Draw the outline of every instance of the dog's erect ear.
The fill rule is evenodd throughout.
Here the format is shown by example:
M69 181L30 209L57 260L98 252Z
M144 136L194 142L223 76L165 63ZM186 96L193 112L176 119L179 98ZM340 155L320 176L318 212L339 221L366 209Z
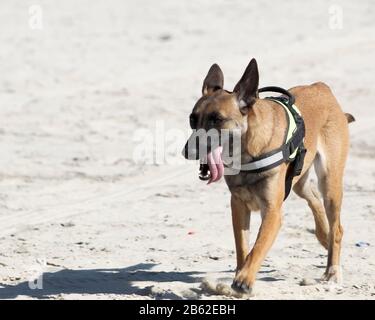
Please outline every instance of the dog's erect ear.
M237 96L238 101L241 109L240 109L242 113L247 113L249 108L258 96L258 92L259 78L258 68L256 60L253 58L250 62L245 71L243 75L239 81L236 85L233 91Z
M224 78L223 72L217 64L213 64L210 68L206 77L204 80L202 90L202 94L205 95L210 94L215 91L223 88Z

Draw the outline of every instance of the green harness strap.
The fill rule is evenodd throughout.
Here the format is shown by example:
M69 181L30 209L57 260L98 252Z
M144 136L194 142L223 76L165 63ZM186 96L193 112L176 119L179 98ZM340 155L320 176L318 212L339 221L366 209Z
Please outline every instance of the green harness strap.
M280 100L275 98L266 98L268 99L276 102L282 106L286 112L287 116L288 127L286 131L285 144L289 142L293 135L296 131L297 130L297 126L296 121L289 108L289 107ZM292 160L294 159L298 151L299 147L297 147L295 151L289 156L289 159ZM291 107L301 116L301 114L299 110L295 104L294 103Z

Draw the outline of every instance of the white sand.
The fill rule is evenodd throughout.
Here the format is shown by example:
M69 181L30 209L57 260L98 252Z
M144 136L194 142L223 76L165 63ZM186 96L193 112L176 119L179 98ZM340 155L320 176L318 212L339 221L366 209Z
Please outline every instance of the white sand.
M309 4L293 1L205 1L154 1L39 1L5 0L0 2L0 276L0 298L27 298L80 299L227 298L199 288L202 280L208 278L211 282L228 284L232 281L235 258L229 204L229 194L223 181L209 187L197 179L197 164L171 165L135 165L132 157L135 145L133 135L137 128L154 129L156 119L170 128L187 130L189 112L199 95L202 81L211 63L218 62L224 71L226 87L232 89L250 59L256 57L260 67L261 85L291 86L323 80L332 87L344 110L353 114L358 121L350 126L352 146L347 166L342 220L345 231L342 252L343 286L334 288L321 283L300 287L301 279L318 279L323 273L327 255L310 231L313 227L313 217L304 201L292 194L285 204L282 230L258 275L254 299L371 299L375 297L375 166L374 56L375 8L372 1L314 1ZM40 4L43 11L43 30L33 30L28 26L30 4ZM329 8L334 2L343 8L343 29L329 29ZM29 290L28 280L36 271L43 272L43 290ZM251 238L253 243L260 221L259 214L252 214ZM369 247L361 248L354 245L360 241L371 243Z

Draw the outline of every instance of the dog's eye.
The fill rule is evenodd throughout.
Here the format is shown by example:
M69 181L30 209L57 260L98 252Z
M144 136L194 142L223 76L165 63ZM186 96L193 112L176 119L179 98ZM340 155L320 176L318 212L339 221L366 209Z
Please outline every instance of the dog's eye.
M190 127L193 129L196 129L197 125L198 119L197 115L193 114L191 114L189 118L190 123Z
M208 118L208 122L210 126L214 126L219 125L224 121L224 118L219 114L215 112L213 113L211 113Z

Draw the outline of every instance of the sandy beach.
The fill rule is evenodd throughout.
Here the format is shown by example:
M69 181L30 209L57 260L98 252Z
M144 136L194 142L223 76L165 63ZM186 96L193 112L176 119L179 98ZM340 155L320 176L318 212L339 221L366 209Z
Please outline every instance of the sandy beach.
M375 299L375 113L373 109L375 98L375 6L371 0L313 1L309 4L294 0L282 1L180 1L122 0L41 1L5 0L0 3L0 276L0 299L235 299L207 289L201 282L230 284L233 278L236 260L229 202L230 194L224 181L208 186L198 179L198 164L183 160L180 151L189 132L188 116L201 91L202 81L211 65L218 62L225 73L225 87L231 91L252 57L257 59L260 71L260 86L274 85L287 88L322 80L330 86L345 112L350 112L357 120L350 125L351 147L346 168L342 214L344 233L342 255L343 283L337 287L318 282L324 271L327 253L315 238L313 217L306 203L294 194L284 203L282 228L258 274L252 299ZM143 133L151 133L150 149L162 140L166 151L159 155L151 153L151 160L138 154ZM254 242L260 222L259 213L251 215L250 242ZM175 136L175 129L182 134L181 139L165 141L159 131Z

